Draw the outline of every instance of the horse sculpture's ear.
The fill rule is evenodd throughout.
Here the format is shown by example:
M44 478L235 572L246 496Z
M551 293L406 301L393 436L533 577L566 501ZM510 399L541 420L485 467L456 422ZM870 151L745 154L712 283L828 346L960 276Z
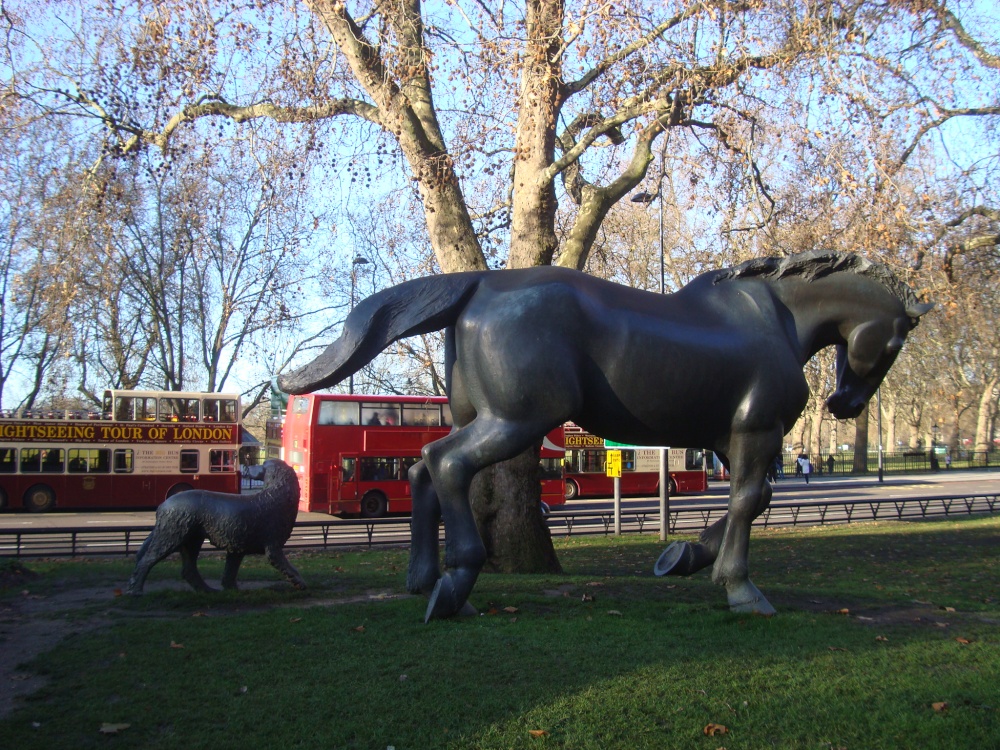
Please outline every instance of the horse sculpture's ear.
M934 308L935 303L931 302L926 303L921 303L911 306L906 309L906 313L912 320L917 321L922 316Z

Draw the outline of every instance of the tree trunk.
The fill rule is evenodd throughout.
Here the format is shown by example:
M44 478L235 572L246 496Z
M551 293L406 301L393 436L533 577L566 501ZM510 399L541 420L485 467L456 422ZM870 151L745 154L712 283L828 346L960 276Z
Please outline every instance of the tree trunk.
M484 469L474 479L471 492L472 505L480 535L486 547L488 557L485 570L507 573L519 573L562 572L553 547L550 533L540 510L541 490L539 479L539 444L510 460Z
M995 378L986 383L979 400L974 450L978 452L989 451L992 446L992 437L991 433L996 407L996 397L995 392L999 381Z
M896 406L893 400L887 399L883 399L883 407L884 419L886 423L886 429L885 450L889 452L895 451L897 439L896 434Z
M853 461L853 465L852 469L854 473L868 473L869 418L870 406L870 402L865 407L864 411L859 415L855 421L855 440Z
M555 219L558 202L554 182L545 172L554 160L555 151L556 121L564 99L560 90L562 50L563 0L528 0L525 7L527 32L519 98L513 169L514 197L511 209L511 243L508 267L519 268L550 264L558 244L555 232Z
M793 453L798 454L802 452L805 446L805 442L804 438L806 429L806 421L804 417L800 417L796 422L790 434L790 440L792 447Z

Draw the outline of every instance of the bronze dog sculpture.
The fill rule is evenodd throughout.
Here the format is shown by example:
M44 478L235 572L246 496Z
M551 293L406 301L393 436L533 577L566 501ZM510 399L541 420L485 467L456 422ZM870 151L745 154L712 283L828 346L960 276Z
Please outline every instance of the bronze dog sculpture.
M182 577L197 591L213 591L198 572L197 559L205 538L227 552L221 586L235 590L238 568L246 554L262 554L298 590L306 587L302 578L283 553L283 547L290 535L297 515L300 490L295 472L282 461L271 459L264 463L264 486L259 492L246 498L233 494L194 490L179 493L167 499L157 508L155 527L138 551L135 568L128 583L127 594L140 595L151 567L178 550L182 561Z
M780 259L768 258L701 275L676 293L665 295L636 290L560 267L448 274L409 281L366 298L348 316L341 337L312 362L278 381L285 392L302 393L333 385L360 369L394 340L446 327L446 377L455 430L423 448L423 459L409 471L413 504L408 590L430 594L426 618L451 616L463 610L486 556L468 501L469 486L478 470L521 453L549 431L570 419L593 434L627 444L704 447L717 452L732 473L728 514L704 533L699 544L671 547L657 564L656 573L688 574L714 563L713 581L725 586L731 610L769 614L775 610L748 577L750 523L768 507L772 492L765 476L787 433L802 412L810 393L801 369L820 348L837 347L837 387L826 403L836 418L857 417L881 383L911 330L930 308L884 266L852 254L816 251ZM444 516L447 572L441 575L438 559L438 522Z

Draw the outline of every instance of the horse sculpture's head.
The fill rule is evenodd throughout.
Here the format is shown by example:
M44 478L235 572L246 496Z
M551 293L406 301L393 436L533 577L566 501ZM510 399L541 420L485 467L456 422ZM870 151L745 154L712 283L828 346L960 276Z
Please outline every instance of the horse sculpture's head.
M846 343L837 346L836 366L837 374L837 388L826 400L827 409L838 419L850 419L859 416L880 385L899 353L909 332L917 325L919 318L933 307L933 303L918 303L906 307L902 314L879 317L854 324L845 335Z

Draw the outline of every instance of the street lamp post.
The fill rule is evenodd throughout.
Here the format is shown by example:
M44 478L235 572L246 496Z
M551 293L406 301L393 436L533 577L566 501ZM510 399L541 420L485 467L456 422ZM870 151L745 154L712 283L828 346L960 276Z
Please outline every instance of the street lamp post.
M359 255L353 259L350 277L351 284L350 299L350 310L354 310L355 302L356 285L357 277L357 271L359 266L367 265L371 262L366 258ZM354 377L352 372L349 379L349 394L354 395Z
M660 293L665 295L665 257L664 234L664 215L662 189L663 175L663 165L661 160L661 172L656 193L641 192L633 196L630 200L637 203L648 204L657 199L659 212L658 222L660 273ZM659 487L660 541L666 541L669 528L669 472L666 447L660 447L659 470L660 478Z
M662 195L662 175L657 193L641 192L633 196L630 200L637 203L648 204L658 199L659 218L659 250L660 272L660 293L665 295L665 257L664 234L664 215Z

